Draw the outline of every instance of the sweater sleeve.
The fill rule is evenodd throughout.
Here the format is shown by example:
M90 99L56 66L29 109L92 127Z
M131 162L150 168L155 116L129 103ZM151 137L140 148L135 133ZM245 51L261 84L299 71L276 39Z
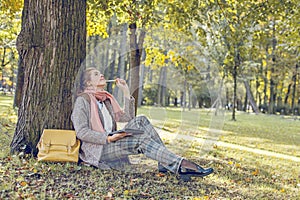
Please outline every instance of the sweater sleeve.
M88 101L82 97L78 97L75 102L71 118L72 121L76 132L77 138L84 142L92 143L97 144L106 144L107 139L107 135L106 133L102 133L92 130L90 126L90 105Z
M124 106L123 111L124 109L124 114L120 116L119 122L127 122L134 118L135 116L135 100L133 96L131 96L130 99L126 98L124 98Z

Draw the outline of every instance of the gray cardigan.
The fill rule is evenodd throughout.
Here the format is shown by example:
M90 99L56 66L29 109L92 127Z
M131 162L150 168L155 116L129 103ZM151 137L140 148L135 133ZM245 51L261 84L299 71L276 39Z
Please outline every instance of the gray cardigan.
M85 162L99 168L109 168L104 164L99 163L102 153L103 145L107 143L107 137L108 133L102 133L95 131L91 129L90 116L91 115L90 108L90 100L86 96L80 96L76 99L73 110L71 118L76 132L77 137L81 142L81 147L79 155L80 159ZM120 117L119 122L127 122L134 118L135 114L134 110L134 104L135 100L132 96L130 99L125 98L124 107L124 114ZM104 102L110 114L112 113L112 107L109 100L107 100ZM112 116L114 127L113 129L116 130L116 122L114 116ZM99 111L100 119L103 119L102 113Z

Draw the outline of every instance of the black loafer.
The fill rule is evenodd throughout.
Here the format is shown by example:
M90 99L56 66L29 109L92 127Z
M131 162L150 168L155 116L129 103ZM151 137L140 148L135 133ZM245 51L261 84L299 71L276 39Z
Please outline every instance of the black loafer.
M188 169L180 167L179 170L179 178L184 181L190 181L191 179L191 177L202 177L206 176L214 172L213 168L209 168L205 169L203 168L198 165L197 166L197 170Z

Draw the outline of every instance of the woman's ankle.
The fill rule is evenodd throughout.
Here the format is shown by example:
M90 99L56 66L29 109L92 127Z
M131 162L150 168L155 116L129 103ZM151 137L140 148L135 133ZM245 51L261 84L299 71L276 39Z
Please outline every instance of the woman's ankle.
M196 170L195 171L197 170L197 165L194 163L190 161L183 159L181 163L181 167L185 168L186 169Z

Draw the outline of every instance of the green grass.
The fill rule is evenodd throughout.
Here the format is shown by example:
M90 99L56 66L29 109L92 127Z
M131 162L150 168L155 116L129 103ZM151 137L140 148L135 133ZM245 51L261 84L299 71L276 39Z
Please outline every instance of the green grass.
M12 138L12 133L15 128L15 124L17 120L16 112L13 108L13 98L10 96L6 96L0 95L0 143L4 146L0 146L0 147L4 147L6 148L1 148L0 155L0 157L6 156L9 151L9 148L7 148L9 145Z
M164 139L166 146L174 152L192 160L206 167L214 167L215 173L203 179L195 178L187 183L179 181L174 175L167 175L157 174L156 163L142 157L134 157L135 161L140 164L134 165L131 172L111 171L103 171L86 166L69 163L51 163L39 162L34 158L22 155L9 155L9 144L12 138L16 121L16 117L9 104L10 100L0 96L0 104L4 106L4 102L8 101L7 107L0 107L0 120L8 126L2 127L6 134L0 133L0 147L3 152L0 158L0 199L194 199L293 199L300 199L300 163L288 160L215 145L213 150L206 154L202 154L201 144L191 141L175 139L171 141L168 137ZM171 135L177 132L203 137L212 136L224 141L286 153L293 146L299 147L299 120L287 119L275 116L269 116L238 113L236 122L230 121L230 114L226 113L222 123L219 118L213 118L207 110L195 110L182 113L180 109L163 109L156 107L139 107L139 114L146 114L157 127L172 131ZM208 130L209 126L217 127L216 122L224 124L223 131L220 135L213 135Z
M296 119L291 117L285 117L274 115L268 115L260 114L258 115L241 112L237 112L237 121L231 121L231 112L226 112L223 116L215 117L213 112L209 112L208 110L201 110L197 109L190 111L187 110L183 112L180 108L173 109L169 108L149 107L143 107L138 110L138 114L143 114L149 117L156 126L172 132L177 132L192 135L199 137L213 137L218 140L242 145L244 146L257 148L286 154L300 157L300 152L299 148L300 144L300 116ZM210 132L208 127L220 127L223 131L220 133Z

